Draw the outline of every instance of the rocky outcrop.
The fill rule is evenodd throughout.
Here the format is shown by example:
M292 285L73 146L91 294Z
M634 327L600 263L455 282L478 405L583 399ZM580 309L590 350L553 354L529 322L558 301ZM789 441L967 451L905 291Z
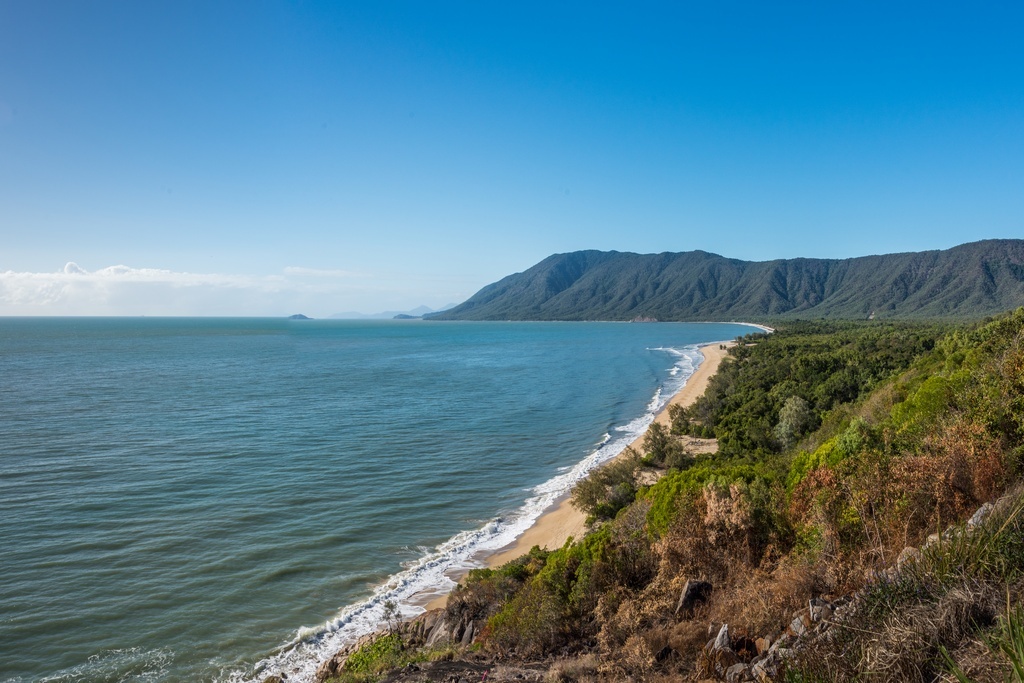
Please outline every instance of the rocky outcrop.
M473 620L465 624L450 622L444 609L436 609L424 613L407 622L400 624L393 632L398 633L406 647L414 649L421 648L440 648L450 645L457 644L464 647L470 645L479 633L479 627ZM315 683L321 683L339 675L343 670L348 657L354 652L389 632L385 631L363 637L347 645L321 664L318 668L314 679Z

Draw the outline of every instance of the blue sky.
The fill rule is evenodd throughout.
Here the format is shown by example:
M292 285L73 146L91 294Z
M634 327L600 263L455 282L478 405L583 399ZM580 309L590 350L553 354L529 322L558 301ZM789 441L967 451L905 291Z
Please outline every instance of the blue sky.
M840 257L949 247L976 239L1024 235L1024 6L1019 3L574 3L278 2L0 0L0 314L285 315L404 309L461 301L485 284L530 266L552 253L591 248L643 252L701 249L737 258Z

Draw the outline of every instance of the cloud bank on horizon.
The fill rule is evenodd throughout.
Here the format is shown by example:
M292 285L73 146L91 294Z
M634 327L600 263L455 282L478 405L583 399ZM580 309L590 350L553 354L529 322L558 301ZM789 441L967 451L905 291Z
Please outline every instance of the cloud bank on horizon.
M262 276L238 274L181 272L165 269L113 265L90 271L70 261L61 270L50 272L0 272L0 315L137 315L170 316L203 315L248 316L283 315L304 312L321 317L337 312L348 302L361 300L369 293L379 294L388 288L371 275L351 271L288 266L281 273Z

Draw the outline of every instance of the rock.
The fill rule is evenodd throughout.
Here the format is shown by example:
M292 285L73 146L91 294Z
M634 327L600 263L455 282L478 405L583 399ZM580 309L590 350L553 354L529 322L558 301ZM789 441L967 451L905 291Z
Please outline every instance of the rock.
M750 679L750 671L748 665L742 663L738 663L729 667L726 671L725 678L728 683L742 683Z
M973 529L982 524L989 515L994 507L992 503L986 502L977 510L967 522L966 525L968 529Z
M706 602L712 591L713 587L711 583L703 581L690 579L686 582L682 590L675 612L676 616L682 612L685 614L701 603Z
M771 640L766 637L760 637L755 640L755 644L757 649L758 654L761 655L768 651L771 646Z
M449 644L451 640L450 632L451 628L446 619L442 617L436 620L432 626L430 626L425 639L425 645L428 647L443 646Z
M270 675L265 678L262 683L284 683L284 679L278 675Z
M773 654L783 647L788 644L790 638L787 634L783 634L774 642L773 642L769 648L769 653Z
M672 656L675 652L672 647L666 645L660 650L655 655L655 660L660 663L664 662Z
M916 562L921 557L921 553L916 547L907 547L902 550L897 558L896 563L897 568L902 568L909 563Z
M812 625L812 620L809 607L794 613L794 617L788 629L789 633L794 636L799 637L806 635L809 631Z
M760 683L767 683L777 680L779 673L779 666L780 660L776 657L768 657L754 664L751 668L751 674L754 680Z
M338 676L344 665L348 655L344 651L336 654L327 660L320 664L315 673L314 680L317 683L321 683L326 680Z
M475 633L475 624L472 620L466 627L463 633L461 640L461 645L466 646L472 643L473 638Z
M725 650L731 650L731 645L728 624L723 624L718 633L711 647L712 651Z
M831 619L833 615L833 608L827 601L817 598L810 600L809 609L809 616L812 623L817 624Z

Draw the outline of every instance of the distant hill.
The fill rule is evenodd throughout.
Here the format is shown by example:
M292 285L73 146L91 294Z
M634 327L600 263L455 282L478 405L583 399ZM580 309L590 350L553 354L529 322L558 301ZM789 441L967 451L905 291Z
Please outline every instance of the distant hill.
M360 320L383 319L411 319L418 318L430 313L442 312L454 307L457 304L449 304L441 308L435 309L422 305L409 311L387 311L371 314L367 314L359 312L346 312L333 314L329 317L333 319L356 319Z
M701 251L653 254L589 251L553 255L522 273L513 274L480 290L465 302L449 310L424 316L434 320L630 320L639 317L670 321L762 319L767 318L980 318L1024 305L1024 240L985 240L942 250L872 256L846 259L790 259L759 262L736 260Z

